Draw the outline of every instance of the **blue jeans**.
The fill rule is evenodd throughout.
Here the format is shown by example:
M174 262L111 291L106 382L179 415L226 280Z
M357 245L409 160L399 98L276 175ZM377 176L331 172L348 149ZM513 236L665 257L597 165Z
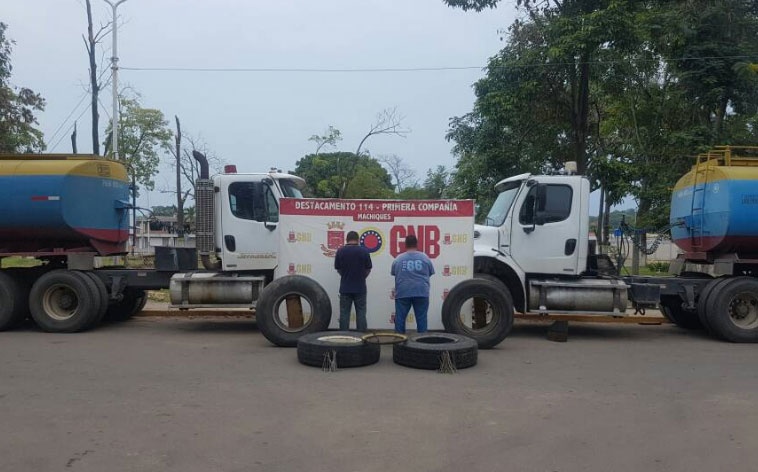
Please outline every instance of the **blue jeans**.
M422 333L427 332L427 315L429 304L429 297L411 297L409 298L397 298L395 301L395 332L404 334L406 330L406 318L412 306L416 320L417 332Z
M344 331L349 330L351 305L355 304L357 331L367 331L367 321L366 317L367 307L367 293L357 294L340 294L340 306L339 329Z

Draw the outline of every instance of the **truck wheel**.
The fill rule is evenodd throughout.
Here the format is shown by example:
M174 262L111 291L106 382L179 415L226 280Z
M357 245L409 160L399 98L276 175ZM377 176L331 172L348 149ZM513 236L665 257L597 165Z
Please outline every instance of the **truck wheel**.
M23 285L6 273L0 272L0 331L8 330L18 325L24 318L28 311L28 292L21 289Z
M686 329L701 329L703 328L696 312L685 310L682 306L682 301L680 297L676 296L662 296L660 303L662 314L670 321L679 327Z
M453 287L445 299L442 308L442 321L446 331L470 337L478 343L478 347L483 349L492 348L504 340L511 332L513 325L513 304L510 293L504 284L481 278L476 278L463 281Z
M42 330L50 332L76 332L84 330L91 326L97 319L99 307L98 297L91 287L84 275L71 271L58 269L51 271L41 276L33 285L30 293L29 304L32 317L37 324Z
M98 316L93 326L98 325L102 320L108 308L108 303L109 297L106 286L102 279L93 273L91 272L82 272L81 274L89 278L94 285L99 301Z
M714 334L730 342L758 343L758 280L751 277L736 277L727 279L713 291L709 299L707 317Z
M141 311L144 307L147 301L147 293L143 290L126 287L123 292L121 300L109 305L104 318L109 322L120 322L128 320Z
M333 355L337 368L359 367L373 364L379 361L381 348L379 344L366 343L356 332L346 331L326 331L307 334L300 337L297 342L297 353L299 362L308 366L323 367L329 360L329 356Z
M474 366L477 362L478 354L478 349L476 340L465 336L448 333L424 333L409 335L407 341L393 345L393 361L397 364L412 368L433 370L440 369L442 362L442 357L445 352L449 353L453 366L457 369L461 369Z
M327 293L319 283L308 277L297 275L290 275L275 280L261 291L256 307L256 323L262 334L273 344L284 347L296 347L299 338L305 334L324 331L328 328L332 314L332 306ZM308 305L303 307L303 300Z
M717 287L721 285L727 278L718 278L711 281L704 287L699 296L697 304L697 314L701 324L709 334L712 334L712 328L707 318L708 306L710 301L712 300L711 295L717 292Z

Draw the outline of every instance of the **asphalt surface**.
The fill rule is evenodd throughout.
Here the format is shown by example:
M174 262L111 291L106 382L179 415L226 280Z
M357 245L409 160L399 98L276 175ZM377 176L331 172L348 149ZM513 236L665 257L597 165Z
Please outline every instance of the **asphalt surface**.
M546 341L544 325L521 325L499 348L481 352L478 366L450 375L395 366L386 347L379 365L330 373L297 364L295 349L274 348L257 332L251 319L208 319L141 318L76 335L44 334L30 327L0 334L0 471L503 471L743 471L758 470L758 346L721 343L671 326L571 325L567 344Z

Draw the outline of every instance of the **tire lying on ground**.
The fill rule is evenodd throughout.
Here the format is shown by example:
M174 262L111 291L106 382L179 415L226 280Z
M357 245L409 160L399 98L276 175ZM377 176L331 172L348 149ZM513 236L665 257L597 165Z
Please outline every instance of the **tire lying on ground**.
M29 306L32 317L36 323L42 330L50 332L78 332L89 328L97 321L100 306L99 297L94 287L94 283L85 275L79 272L64 270L53 270L39 277L32 286L29 297Z
M379 361L381 348L380 344L366 343L361 337L362 333L347 331L325 331L302 335L297 342L297 353L299 362L305 365L320 367L324 366L325 358L328 362L327 356L334 356L337 368L359 367L373 364Z
M10 329L18 325L27 316L28 310L28 290L23 290L22 284L8 274L0 272L0 331Z
M727 341L743 343L758 343L758 280L752 277L735 277L726 279L713 290L707 300L707 310L705 314L713 334Z
M435 370L441 367L443 353L448 352L451 360L456 369L461 369L474 366L477 362L478 356L478 348L477 343L474 339L461 335L449 333L424 333L409 335L407 341L393 345L393 359L395 363L403 366L421 369Z
M513 325L513 304L511 296L504 284L484 278L476 278L463 281L453 287L446 297L442 307L442 320L445 330L451 333L463 335L474 339L477 343L479 348L485 349L494 347L505 339L511 332ZM478 310L483 310L484 323L480 326L467 325L462 318L462 314L468 316L467 311L474 312Z
M284 347L292 347L296 346L300 337L306 334L324 331L328 328L332 314L332 306L327 293L319 283L308 277L297 275L292 275L279 278L266 286L261 292L256 307L256 322L259 330L273 344Z
M108 305L104 318L107 322L119 322L128 320L141 311L144 307L147 301L147 294L144 290L127 287L123 291L121 300Z

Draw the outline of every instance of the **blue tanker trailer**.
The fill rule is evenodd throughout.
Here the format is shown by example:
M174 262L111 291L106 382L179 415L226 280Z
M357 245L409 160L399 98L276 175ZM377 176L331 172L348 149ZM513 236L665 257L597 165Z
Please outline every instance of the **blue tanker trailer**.
M92 253L102 256L125 253L129 226L127 209L129 192L126 172L122 164L107 160L61 155L40 155L21 159L17 156L0 156L0 219L0 257L10 255L44 256L71 253Z

